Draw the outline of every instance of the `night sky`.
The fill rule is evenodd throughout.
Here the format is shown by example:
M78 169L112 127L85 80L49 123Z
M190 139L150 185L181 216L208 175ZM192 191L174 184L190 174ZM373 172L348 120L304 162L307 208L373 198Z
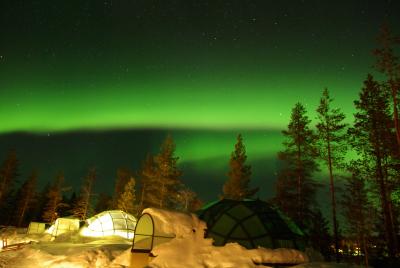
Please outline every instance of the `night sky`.
M38 168L41 185L53 178L57 170L64 170L67 183L76 187L88 168L95 165L99 171L97 190L111 192L117 167L125 166L137 171L147 152L156 153L166 134L171 133L177 145L177 151L184 174L183 181L207 201L217 198L227 174L229 157L238 133L243 134L249 160L253 167L253 184L261 187L260 198L271 197L277 164L276 155L283 141L279 132L287 126L292 106L299 101L306 105L310 118L315 119L315 110L324 87L328 87L337 104L348 116L348 122L352 122L353 104L368 72L373 72L374 59L371 52L376 45L375 39L382 24L387 21L394 33L400 34L399 1L245 1L107 0L101 1L82 0L78 1L2 1L0 5L0 157L4 158L8 149L16 148L21 164L21 180L33 168Z

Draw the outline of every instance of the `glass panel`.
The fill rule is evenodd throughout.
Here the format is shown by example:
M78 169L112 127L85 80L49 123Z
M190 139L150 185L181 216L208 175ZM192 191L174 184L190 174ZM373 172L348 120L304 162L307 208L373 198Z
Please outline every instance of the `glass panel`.
M248 237L244 231L243 230L241 226L240 225L236 227L234 231L233 231L231 235L230 233L229 239L248 239Z
M113 229L114 228L116 230L126 230L127 226L126 225L126 220L124 219L114 219L113 223L114 223Z
M122 219L124 218L122 213L120 212L111 212L109 213L112 218L117 219Z
M235 225L236 223L236 221L226 215L222 215L221 217L215 224L210 231L217 233L221 235L227 235Z
M153 234L153 222L150 215L146 214L143 214L139 219L137 223L135 231L135 235L143 235L152 236Z
M250 209L245 206L241 204L230 209L227 213L228 213L234 217L234 218L238 219L242 219L247 217L254 213L254 212L250 210Z
M260 236L267 234L267 230L266 232L264 225L261 222L257 215L254 215L242 223L243 227L244 227L251 237L255 237Z
M127 224L127 228L130 230L134 230L135 229L135 225L134 222L128 220Z
M111 217L108 216L108 217L105 216L101 218L101 223L103 231L108 230L113 230L113 223Z
M102 227L100 222L101 221L97 220L93 222L87 227L91 230L96 231L102 231Z

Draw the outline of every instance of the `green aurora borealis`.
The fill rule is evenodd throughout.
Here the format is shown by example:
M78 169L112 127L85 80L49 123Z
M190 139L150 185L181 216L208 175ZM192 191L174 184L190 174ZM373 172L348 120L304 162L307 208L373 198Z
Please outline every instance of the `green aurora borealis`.
M0 83L0 151L3 157L9 148L15 147L21 159L23 177L36 166L43 175L43 181L50 180L56 169L63 169L75 184L89 164L99 167L101 180L108 181L101 190L109 188L118 165L127 165L136 170L147 151L156 152L161 141L168 131L173 134L187 182L206 199L212 199L221 189L209 191L208 186L213 179L219 187L225 178L228 160L238 132L243 134L250 162L253 166L254 184L265 185L261 197L272 193L273 178L276 171L276 154L281 147L282 138L279 132L287 126L292 106L299 101L306 105L311 119L315 119L315 110L324 87L328 87L338 106L347 114L347 122L352 123L353 103L368 72L376 73L372 67L374 60L371 51L376 45L375 38L382 23L386 20L397 34L400 29L395 10L399 10L397 1L348 1L344 3L323 3L319 1L236 1L106 1L55 2L45 1L20 4L10 0L1 8Z

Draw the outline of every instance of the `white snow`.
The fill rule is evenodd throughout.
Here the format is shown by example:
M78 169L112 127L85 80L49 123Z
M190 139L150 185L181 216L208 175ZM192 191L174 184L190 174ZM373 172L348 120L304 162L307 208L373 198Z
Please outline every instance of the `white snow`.
M202 230L206 229L206 225L203 221L199 220L195 214L189 214L172 211L161 209L151 208L147 208L143 210L142 214L147 213L151 215L153 219L155 228L155 235L167 235L165 236L174 235L177 237L183 237L191 234L194 229Z
M176 238L154 248L152 252L156 257L149 263L149 267L156 268L234 268L269 267L256 264L267 263L286 263L301 264L293 267L300 268L335 268L358 267L343 264L327 263L322 262L314 263L308 263L308 258L305 253L290 249L267 249L261 248L248 250L236 243L229 243L222 247L216 247L212 245L212 239L204 239L205 222L200 221L194 214L185 214L155 209L147 209L143 212L151 214L161 233L166 234L174 234ZM47 268L87 268L96 267L125 268L130 266L131 256L131 241L118 237L107 237L87 239L79 236L78 232L71 233L70 235L64 234L50 242L51 236L47 234L37 235L22 234L23 230L19 230L14 228L0 234L8 238L9 244L32 241L33 243L14 251L0 251L0 268L20 268L24 267Z

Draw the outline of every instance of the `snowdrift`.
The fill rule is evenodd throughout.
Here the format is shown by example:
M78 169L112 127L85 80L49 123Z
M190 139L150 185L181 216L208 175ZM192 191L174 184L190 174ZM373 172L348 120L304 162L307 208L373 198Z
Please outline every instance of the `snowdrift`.
M221 247L212 246L213 240L204 238L205 223L199 220L195 215L178 213L155 209L146 209L145 213L151 213L160 228L160 233L167 234L174 234L176 238L153 248L152 252L156 257L149 263L149 267L158 268L234 268L271 267L266 264L283 263L297 263L297 268L333 268L358 267L349 265L326 263L303 263L309 260L305 253L292 249L269 249L261 248L249 250L236 243L229 243ZM27 268L31 267L40 268L90 268L95 267L126 268L131 266L131 241L120 237L99 237L87 243L84 237L75 236L73 242L62 239L51 241L51 235L45 234L28 235L24 229L8 228L0 231L0 236L7 236L9 243L34 241L34 243L27 245L16 251L0 251L0 268Z

